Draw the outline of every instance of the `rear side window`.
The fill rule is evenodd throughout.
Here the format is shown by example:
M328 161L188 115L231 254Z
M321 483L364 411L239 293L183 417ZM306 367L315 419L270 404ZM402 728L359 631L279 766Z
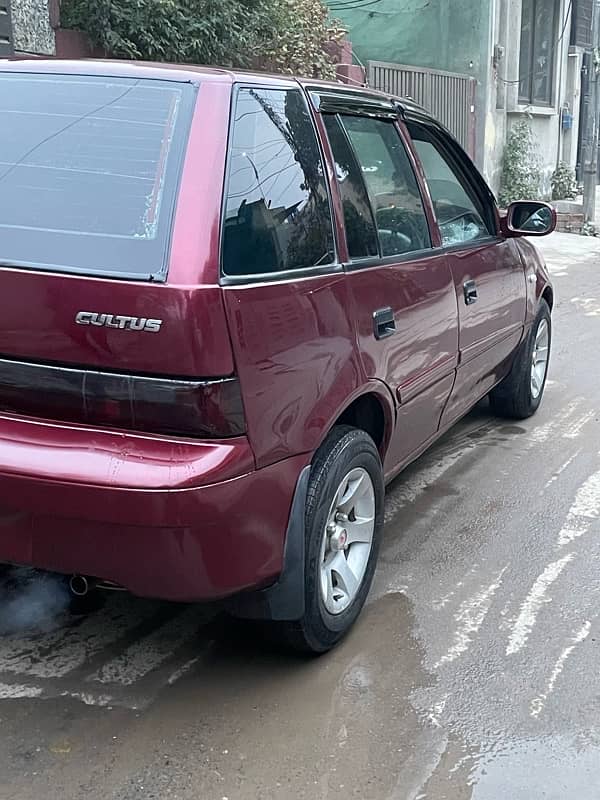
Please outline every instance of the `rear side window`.
M417 180L403 143L395 126L391 121L355 116L343 116L342 120L359 161L374 211L382 256L400 255L426 249L431 246L429 228Z
M299 90L271 90L256 88L241 88L237 94L231 138L223 233L223 271L228 276L255 275L329 265L335 261L330 206L322 161L315 133L303 95Z
M87 76L4 73L0 75L0 264L102 275L142 278L165 276L169 238L179 174L195 93L190 85L158 80Z

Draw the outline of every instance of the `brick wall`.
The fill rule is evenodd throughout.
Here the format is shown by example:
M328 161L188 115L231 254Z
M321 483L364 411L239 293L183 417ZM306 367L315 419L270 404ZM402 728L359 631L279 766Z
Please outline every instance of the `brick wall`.
M352 43L345 38L338 42L332 42L327 47L327 51L336 65L336 71L338 79L342 82L354 85L366 85L366 77L364 69L353 62L353 52Z
M564 233L572 233L581 234L584 224L584 217L583 213L559 213L557 215L557 224L556 231Z

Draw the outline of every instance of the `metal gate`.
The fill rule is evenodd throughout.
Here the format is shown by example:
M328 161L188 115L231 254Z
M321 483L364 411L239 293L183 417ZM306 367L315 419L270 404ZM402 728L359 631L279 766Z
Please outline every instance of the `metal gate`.
M10 0L0 0L0 57L5 57L13 55L12 34L10 12Z
M390 94L411 99L425 108L450 130L471 157L475 158L475 102L476 80L469 76L430 69L377 61L368 61L368 76L369 86Z

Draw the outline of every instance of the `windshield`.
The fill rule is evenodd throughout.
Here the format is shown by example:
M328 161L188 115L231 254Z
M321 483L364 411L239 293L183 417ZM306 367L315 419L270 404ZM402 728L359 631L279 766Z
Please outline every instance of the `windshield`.
M16 73L0 73L0 265L14 266L116 276L146 278L164 276L179 171L194 93L190 85L162 80Z

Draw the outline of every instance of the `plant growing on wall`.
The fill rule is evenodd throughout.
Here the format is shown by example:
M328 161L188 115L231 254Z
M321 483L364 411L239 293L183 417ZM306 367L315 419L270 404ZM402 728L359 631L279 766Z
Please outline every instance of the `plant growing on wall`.
M336 68L326 50L327 43L342 39L345 32L337 22L330 20L323 0L63 0L61 7L62 26L83 30L94 44L114 57L249 68L260 66L281 72L296 73L311 77L334 77Z
M312 77L335 78L335 66L327 52L327 45L342 39L346 32L339 22L330 19L328 10L323 0L270 0L264 4L265 29L259 37L258 49L254 55L260 56L261 65L274 71L292 74L299 74Z
M542 177L539 154L532 130L526 119L520 119L511 129L508 135L503 157L499 201L502 206L506 206L516 200L539 198Z
M561 161L553 173L551 178L552 196L552 200L568 200L576 198L577 194L577 187L575 171L569 167L566 163Z

